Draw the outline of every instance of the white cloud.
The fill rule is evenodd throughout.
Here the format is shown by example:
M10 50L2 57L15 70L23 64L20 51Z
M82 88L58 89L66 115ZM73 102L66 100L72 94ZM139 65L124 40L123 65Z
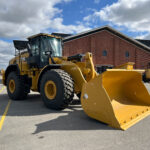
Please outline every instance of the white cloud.
M150 0L118 0L118 1L110 5L108 5L103 8L99 11L97 11L90 15L85 18L86 19L90 21L90 19L93 20L93 18L99 18L99 19L104 21L108 21L108 22L118 26L119 27L123 27L121 26L128 28L129 31L136 32L145 32L150 33L150 13L149 9L150 5ZM146 36L146 37L150 37L150 36ZM144 35L146 35L145 33Z
M29 0L23 1L17 0L9 1L9 3L5 0L1 0L0 3L0 37L12 38L16 37L17 38L26 37L33 34L40 32L46 32L50 31L47 29L53 29L53 31L57 32L57 31L74 33L75 32L79 32L87 29L87 27L83 25L64 25L63 22L63 18L61 17L61 13L63 10L58 9L55 5L59 3L69 2L72 0ZM69 28L69 30L66 29Z
M0 69L5 68L7 67L5 66L7 66L9 61L13 56L15 52L15 49L13 48L13 44L8 42L6 42L2 40L0 40Z
M65 25L63 22L63 18L62 14L61 14L63 10L59 9L56 5L60 3L67 3L73 1L71 0L27 0L23 1L19 0L8 1L4 0L0 0L0 39L23 39L29 36L37 33L44 32L48 33L52 31L52 32L73 33L84 31L88 29L89 29L88 26L81 23L75 24ZM12 43L6 42L0 40L0 68L5 67L8 63L9 59L13 56L14 49Z
M143 34L145 33L141 33L141 34L133 38L138 39L150 39L150 34L149 33Z
M64 25L63 24L63 19L61 18L55 18L51 23L49 27L50 27L50 28L55 30L57 25L57 30L58 32L71 33L76 33L84 31L91 29L90 28L85 26L85 25L78 21L78 24L76 25L66 25L68 26Z
M96 25L99 18L99 14L100 13L96 12L96 10L94 10L93 13L89 14L89 15L84 17L83 20L86 24L87 25L89 26Z
M39 1L41 0L27 0L25 1L15 0L8 2L4 0L1 0L0 11L0 33L1 37L7 37L5 38L12 37L25 37L29 35L40 31L43 30L48 27L49 21L51 19L57 14L62 10L60 10L54 7L54 5L61 1L59 0L50 0L52 1L45 0Z
M150 32L150 10L149 12L150 1L148 0L119 0L118 2L114 3L111 5L106 7L99 11L99 14L100 18L104 20L104 21L108 21L119 26L123 26L127 27L130 31L137 32Z

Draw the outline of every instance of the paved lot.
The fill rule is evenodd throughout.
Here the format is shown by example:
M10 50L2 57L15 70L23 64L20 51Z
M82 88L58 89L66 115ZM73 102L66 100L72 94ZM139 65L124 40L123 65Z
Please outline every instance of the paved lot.
M117 130L110 127L97 121L91 119L86 116L82 110L80 104L76 103L72 104L69 108L62 111L53 111L46 108L45 107L42 102L39 94L35 93L29 95L28 99L24 101L11 101L9 109L0 132L0 150L42 150L49 150L47 149L56 150L105 150L150 150L150 116L130 128L126 131ZM6 93L6 88L0 95L0 119L2 119L3 114L9 101L9 99ZM3 87L0 85L0 89ZM147 87L149 86L147 83Z

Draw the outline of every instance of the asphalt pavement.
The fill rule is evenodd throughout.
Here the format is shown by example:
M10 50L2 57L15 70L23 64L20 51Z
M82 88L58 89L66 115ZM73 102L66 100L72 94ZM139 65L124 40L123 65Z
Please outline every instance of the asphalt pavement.
M56 111L47 109L44 105L39 94L37 93L32 93L29 95L27 100L21 101L12 101L8 98L7 93L5 88L0 94L0 124L1 128L0 133L0 150L58 150L150 150L150 116L144 119L127 130L125 131L120 130L112 128L107 125L89 118L87 115L85 115L77 98L75 96L75 100L73 104L69 106L69 108L62 111ZM150 89L150 85L146 84L147 88ZM3 87L0 83L0 91ZM7 112L6 109L9 104ZM5 112L7 113L4 115Z

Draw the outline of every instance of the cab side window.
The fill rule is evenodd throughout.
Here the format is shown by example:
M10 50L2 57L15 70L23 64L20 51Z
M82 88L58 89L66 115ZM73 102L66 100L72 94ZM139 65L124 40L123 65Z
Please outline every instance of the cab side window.
M45 55L45 52L48 51L49 51L49 50L46 39L43 37L43 39L41 41L41 45L40 58L41 62L46 63L48 63L49 59L49 56Z
M39 56L39 39L32 39L34 40L30 41L31 51L32 56Z

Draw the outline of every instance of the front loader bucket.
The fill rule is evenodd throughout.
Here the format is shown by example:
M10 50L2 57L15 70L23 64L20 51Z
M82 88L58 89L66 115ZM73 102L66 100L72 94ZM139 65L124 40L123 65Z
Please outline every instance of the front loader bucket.
M126 130L137 122L144 118L148 115L150 114L150 97L149 93L144 85L142 81L142 74L134 70L109 69L111 70L104 72L105 73L99 75L95 78L84 84L82 90L81 101L83 109L87 115L93 118L102 122L106 123L115 128L120 128L118 129Z

